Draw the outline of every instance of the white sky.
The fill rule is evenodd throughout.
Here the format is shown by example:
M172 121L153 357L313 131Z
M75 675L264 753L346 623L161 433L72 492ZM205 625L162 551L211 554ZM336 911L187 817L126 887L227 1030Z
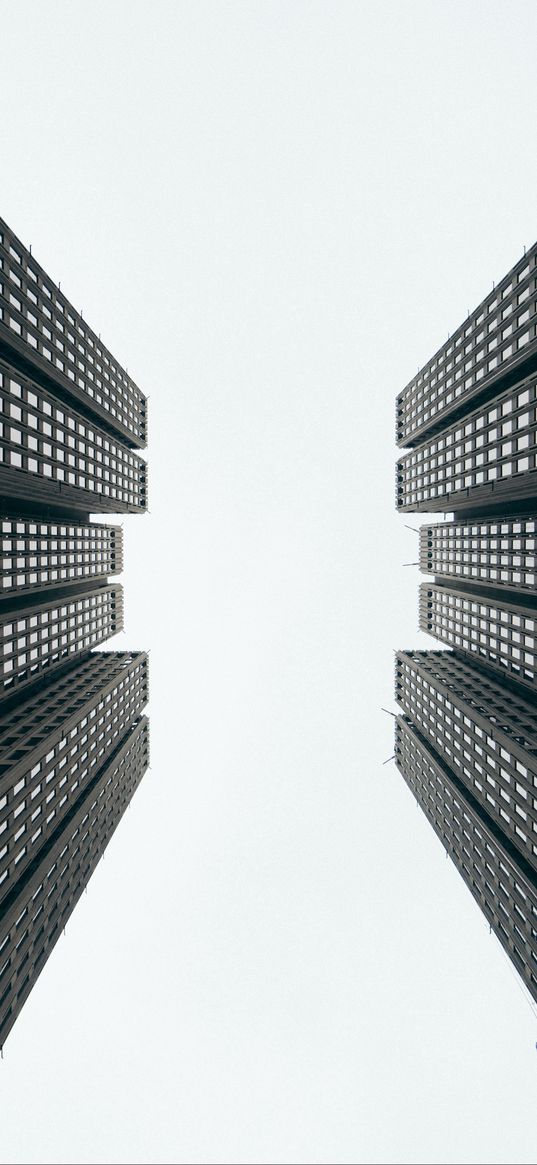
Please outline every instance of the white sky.
M150 396L150 518L126 520L126 628L120 646L151 648L152 766L8 1040L0 1073L0 1161L5 1162L455 1162L534 1162L536 1157L537 1024L508 962L393 765L391 719L394 648L433 645L417 632L417 570L400 567L416 558L417 538L394 513L394 395L535 238L537 171L535 144L537 8L533 2L213 2L2 2L1 213Z

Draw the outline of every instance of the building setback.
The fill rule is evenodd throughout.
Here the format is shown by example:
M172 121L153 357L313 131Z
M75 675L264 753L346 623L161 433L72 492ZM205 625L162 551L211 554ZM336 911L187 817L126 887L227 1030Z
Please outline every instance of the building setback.
M513 592L497 594L492 598L483 591L471 591L435 584L421 584L419 595L419 625L422 630L464 653L467 658L474 657L487 664L497 675L502 673L533 691L535 687L537 660L537 612L534 606L527 606L513 598Z
M513 691L509 692L488 676L448 652L398 652L396 658L396 698L404 714L416 727L428 745L438 753L487 814L491 821L507 835L514 846L537 873L537 709Z
M57 822L81 793L142 712L148 698L147 657L142 653L92 653L85 661L56 683L11 712L4 720L0 756L0 842L0 903L54 828Z
M531 248L399 395L396 406L396 443L411 447L396 463L396 507L401 512L451 512L451 520L426 524L419 532L419 566L429 579L419 587L419 628L446 644L446 651L397 651L395 664L397 704L395 759L400 771L534 998L537 1002L537 246Z
M91 579L101 580L110 575L121 574L123 567L123 533L120 527L87 522L36 521L4 519L0 522L0 545L2 553L0 560L0 595L21 595L87 581Z
M0 444L3 488L9 498L32 504L38 490L43 503L67 509L137 513L145 510L147 502L147 480L146 463L142 458L76 409L57 400L52 393L40 387L34 380L17 373L13 365L0 359L0 412L3 417Z
M123 532L118 526L90 520L90 514L143 513L147 507L147 467L139 451L147 442L147 402L140 390L8 226L0 219L0 1002L0 1048L6 1038L147 767L149 755L148 724L144 711L148 697L148 661L144 652L105 652L93 650L123 628L123 588L115 579L123 569Z
M497 587L534 592L537 578L537 521L533 518L520 517L515 519L450 522L421 527L419 548L420 568L424 573L462 582L479 582L488 587Z
M462 510L479 507L501 507L506 513L515 504L534 498L537 490L537 378L533 376L499 394L487 404L467 414L411 451L397 463L397 506L402 511Z

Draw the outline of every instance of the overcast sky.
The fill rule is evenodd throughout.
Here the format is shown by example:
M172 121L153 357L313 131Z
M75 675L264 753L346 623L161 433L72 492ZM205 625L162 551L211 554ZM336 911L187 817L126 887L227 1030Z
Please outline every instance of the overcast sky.
M126 520L126 632L110 645L150 649L152 765L8 1040L0 1073L0 1159L3 1163L342 1162L534 1162L537 1155L537 1022L510 964L392 763L392 721L379 707L393 708L393 651L433 643L417 631L417 569L417 537L394 512L394 396L536 237L536 5L532 2L271 2L2 0L1 213L150 397L150 516Z

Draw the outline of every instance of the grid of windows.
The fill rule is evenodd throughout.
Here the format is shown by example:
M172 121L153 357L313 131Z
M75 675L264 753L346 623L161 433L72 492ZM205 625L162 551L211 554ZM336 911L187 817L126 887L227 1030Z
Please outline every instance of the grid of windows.
M0 219L0 324L4 325L8 341L15 336L30 350L33 362L59 383L63 389L104 420L127 441L138 446L145 445L147 433L147 400L132 380L86 323L4 222Z
M0 617L0 641L2 653L0 664L0 697L31 682L47 670L57 667L74 654L90 649L121 630L123 626L122 588L118 585L103 587L51 602L43 603L20 610L3 613Z
M123 567L123 533L120 527L89 523L85 524L0 519L0 586L4 594L57 586L120 573Z
M36 863L32 863L25 878L17 883L4 905L0 927L0 1045L3 1043L54 946L149 764L148 721L143 717L132 729L122 744L79 799L48 841Z
M77 662L65 673L58 673L53 682L35 692L31 689L24 700L2 714L0 721L1 740L0 745L0 773L4 773L6 763L15 767L26 765L29 750L51 741L55 743L76 721L77 717L88 704L98 700L120 682L131 669L141 669L147 689L147 658L143 652L91 652L88 656Z
M467 522L449 522L420 527L420 568L424 572L441 576L479 581L488 585L513 587L519 589L535 591L537 576L537 523L535 518L521 518L516 519L482 520Z
M412 444L421 439L429 430L442 424L449 415L460 408L496 379L536 351L537 284L536 280L537 244L515 266L496 288L398 396L396 410L396 435L398 445Z
M59 693L53 685L47 693L30 699L2 722L0 740L0 903L9 892L12 882L22 875L51 832L115 748L142 711L148 697L147 656L118 655L89 660L59 683Z
M400 459L397 465L397 507L402 510L454 509L465 504L476 504L476 498L494 493L510 499L524 497L537 491L536 463L537 445L537 379L531 377L494 398L493 402L474 411Z
M147 402L140 390L4 222L0 221L0 576L0 1047L10 1030L147 767L149 758L148 722L141 714L148 700L148 661L145 653L91 651L123 628L123 593L120 585L108 585L107 577L122 572L124 536L118 527L90 521L90 513L141 513L147 508L147 467L138 450L147 443Z
M537 710L517 696L511 696L489 680L481 681L479 673L446 653L443 661L440 657L442 653L399 652L396 658L396 698L405 713L448 764L533 867L537 870ZM526 726L525 736L518 735L522 725Z
M147 467L144 460L71 409L67 409L33 381L14 372L10 365L0 360L0 464L18 472L10 476L9 487L19 479L21 489L31 497L35 492L35 481L46 484L53 494L85 509L137 512L146 508L147 488Z
M536 640L537 612L507 601L503 596L495 600L434 584L422 584L420 588L420 628L452 647L471 653L518 682L535 690L537 644Z
M537 891L534 874L521 857L518 859L509 842L502 843L494 826L469 794L465 794L456 778L448 774L405 718L399 717L396 722L396 764L436 832L528 988L537 1001Z

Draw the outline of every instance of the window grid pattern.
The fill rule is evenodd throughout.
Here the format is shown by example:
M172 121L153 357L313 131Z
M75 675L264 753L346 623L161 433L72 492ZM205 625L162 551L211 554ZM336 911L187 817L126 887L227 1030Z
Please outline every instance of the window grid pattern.
M0 360L0 463L25 474L29 482L37 480L56 484L56 489L67 487L78 497L78 505L95 510L113 507L117 510L144 510L146 506L146 462L74 411L65 407L33 381L14 373L9 365Z
M439 653L401 653L396 656L396 698L405 713L476 798L532 866L537 871L537 711L517 697L507 698L500 687L486 682L481 685L479 675L463 664L454 668L456 679L448 687L445 680L452 670L453 656L442 662L438 660ZM534 749L528 751L521 747L515 733L522 722L529 726ZM509 704L515 709L511 720ZM474 698L467 698L473 690Z
M397 508L402 509L453 509L459 502L464 501L479 487L491 490L499 483L509 483L511 496L524 496L530 492L536 492L537 416L537 379L531 378L500 394L488 405L474 411L399 460L397 464Z
M488 585L513 587L526 590L535 590L537 575L537 521L533 518L522 518L511 520L503 519L494 521L450 522L420 527L420 567L422 571L435 575L479 581Z
M148 720L142 718L102 772L96 778L49 840L43 854L27 873L22 886L6 902L0 928L0 1047L9 1032L134 793L149 763Z
M535 351L537 294L536 272L537 243L524 258L520 260L498 286L479 306L472 315L439 350L398 396L396 407L396 438L399 445L411 444L423 438L424 434L434 426L439 427L449 414L463 405L497 377Z
M32 351L33 359L42 366L46 373L59 381L63 388L85 402L86 407L102 416L110 426L136 445L145 445L147 433L147 401L137 386L33 258L4 223L0 219L0 321Z
M494 601L481 596L471 597L468 593L436 585L422 584L420 588L420 628L451 646L483 659L486 663L513 679L535 690L536 645L536 619L531 612L502 598Z
M459 788L456 779L447 775L412 727L403 717L396 719L395 753L397 766L444 846L533 997L537 1001L537 895L532 873L521 858L520 866L506 842L503 846L492 828Z
M0 697L30 682L46 671L58 666L74 654L90 649L123 629L123 612L122 589L118 584L85 592L73 597L40 604L18 612L7 612L0 618L0 642L3 654L0 663Z
M63 691L63 709L67 715L56 730L44 732L43 719L39 730L39 716L43 708L43 700L29 701L24 710L26 714L21 725L19 712L19 731L10 732L8 724L2 723L0 762L0 903L7 896L14 881L21 877L52 831L118 744L140 714L147 700L147 657L111 659L115 678L101 686L91 685L94 691L75 715L70 714L74 701L80 704L80 689L88 691L88 679L74 673L71 680L72 693ZM55 690L50 692L49 706L54 715ZM38 723L34 736L31 729L37 715Z
M8 760L10 765L25 768L29 751L49 741L55 742L61 738L66 728L70 729L86 704L99 699L102 694L111 690L131 667L143 666L147 680L147 658L144 653L120 652L92 652L64 673L60 672L52 683L32 694L28 694L23 703L18 703L1 716L0 725L1 740L0 749L0 765Z
M107 525L25 521L0 519L1 554L0 563L0 586L4 594L57 586L121 573L123 566L123 536L121 528Z

